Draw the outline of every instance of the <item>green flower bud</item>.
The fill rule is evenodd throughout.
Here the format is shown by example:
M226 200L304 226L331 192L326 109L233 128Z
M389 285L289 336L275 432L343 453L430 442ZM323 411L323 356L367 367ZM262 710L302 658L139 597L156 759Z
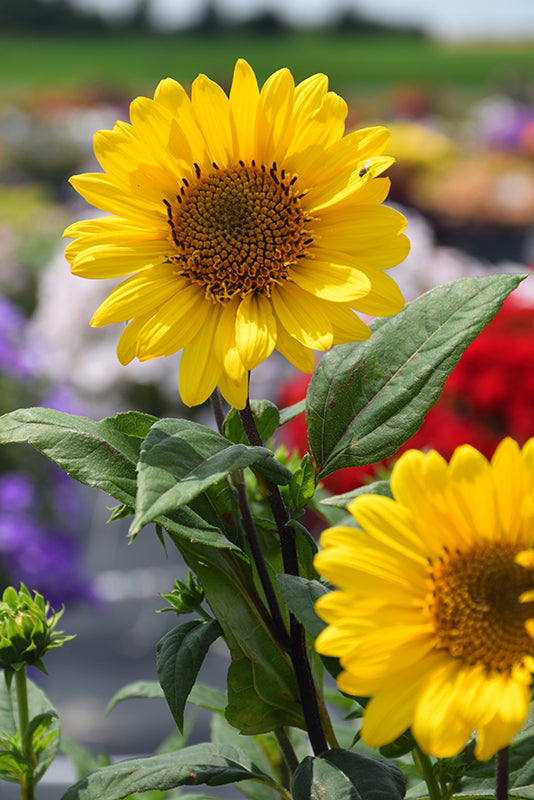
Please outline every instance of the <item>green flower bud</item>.
M41 595L34 590L34 598L22 582L19 593L11 585L5 589L0 604L0 668L12 671L19 670L26 666L34 666L46 673L42 659L47 650L61 646L66 641L75 637L64 635L61 631L53 632L56 625L63 613L63 608L59 613L55 613Z
M175 581L172 593L160 595L169 602L171 607L160 610L161 612L174 610L177 615L183 614L187 614L200 611L200 607L204 599L204 590L196 581L192 573L189 573L188 582L179 579Z

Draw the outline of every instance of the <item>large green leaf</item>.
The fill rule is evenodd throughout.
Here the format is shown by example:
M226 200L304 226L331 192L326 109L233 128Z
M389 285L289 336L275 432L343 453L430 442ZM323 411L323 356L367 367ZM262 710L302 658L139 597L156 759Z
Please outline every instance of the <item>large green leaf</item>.
M164 791L180 786L188 786L204 784L215 786L247 780L256 780L269 785L277 786L276 782L268 775L258 768L238 749L229 745L205 743L191 746L175 752L144 758L129 760L101 768L91 773L66 791L60 800L121 800L129 795L158 789Z
M0 417L0 443L27 442L55 462L68 474L80 482L103 490L123 503L133 506L136 494L136 468L141 442L156 419L148 415L130 412L96 422L88 418L45 408L22 408Z
M306 414L309 441L320 479L341 468L371 464L390 456L419 429L427 412L437 400L447 378L457 364L462 353L496 314L507 296L526 276L501 274L478 278L464 278L436 288L408 304L403 311L391 318L371 323L372 334L368 341L339 345L323 356L312 377L307 393Z
M405 794L405 779L400 770L394 764L374 757L336 748L315 757L309 757L300 763L292 778L292 800L319 800L325 798L339 800L402 800Z
M185 704L210 646L223 633L217 621L213 620L191 620L180 625L170 631L157 643L157 671L159 680L172 714L180 732L183 732L183 718Z
M185 505L198 496L206 489L223 480L230 474L253 464L261 469L260 462L265 462L264 471L267 476L276 480L276 475L285 473L282 482L289 482L292 474L275 461L271 452L267 448L233 444L216 432L191 421L176 419L164 419L153 425L144 442L140 453L137 510L131 529L132 534L137 533L144 525Z

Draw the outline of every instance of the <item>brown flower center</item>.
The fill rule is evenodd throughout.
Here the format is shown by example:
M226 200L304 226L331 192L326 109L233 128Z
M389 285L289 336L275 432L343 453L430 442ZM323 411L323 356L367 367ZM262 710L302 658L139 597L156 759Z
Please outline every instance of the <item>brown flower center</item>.
M528 634L525 627L526 620L534 617L533 603L519 603L520 595L533 587L531 571L515 562L514 558L518 551L512 544L490 542L475 546L467 551L446 555L429 566L432 597L430 608L438 645L469 664L481 663L490 669L506 671L529 655L534 655L534 641Z
M213 171L204 176L196 165L197 179L192 185L186 179L175 204L165 203L175 251L170 258L179 273L205 289L206 297L215 302L225 302L234 297L257 293L270 297L273 286L287 280L290 266L303 256L312 239L305 226L309 220L301 206L301 195L296 185L296 177L289 176L274 163L270 169L241 163L233 169L218 169L215 164Z

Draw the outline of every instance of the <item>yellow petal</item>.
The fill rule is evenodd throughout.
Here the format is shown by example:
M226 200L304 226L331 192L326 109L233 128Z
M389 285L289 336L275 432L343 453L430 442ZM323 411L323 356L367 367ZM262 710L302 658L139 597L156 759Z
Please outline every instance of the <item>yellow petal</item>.
M119 322L131 319L137 316L143 316L155 310L164 302L187 286L187 281L173 274L173 266L169 264L163 264L148 269L123 281L106 299L95 313L91 321L92 327L99 327L115 322Z
M167 78L160 82L155 93L154 100L159 103L170 112L174 119L179 122L180 128L187 137L193 161L199 165L203 171L211 169L211 160L206 142L192 108L191 101L183 87L174 80Z
M259 93L256 77L253 70L244 59L239 59L236 64L229 98L237 131L239 158L249 164L254 157L254 136L256 115Z
M234 165L239 159L237 137L232 111L228 98L220 86L201 73L194 81L192 87L192 103L194 112L207 143L211 160L216 163L219 168L226 168Z
M277 319L290 335L306 347L322 350L327 350L333 343L333 332L332 325L322 308L320 301L293 284L286 282L281 288L275 287L272 296L273 308Z
M280 163L284 157L294 128L291 123L294 103L294 83L291 73L286 69L281 69L273 74L265 83L260 93L257 110L255 132L255 149L257 163L269 166L274 162Z
M207 400L214 390L218 382L221 370L218 362L214 355L214 342L215 334L219 320L220 308L212 305L208 310L205 320L196 337L184 348L181 359L179 377L179 390L181 398L186 405L191 407L202 403Z
M206 312L211 310L211 303L205 299L204 294L195 284L186 284L163 303L139 333L138 358L144 360L168 356L178 351L188 344L198 332L204 323Z
M323 261L315 259L304 259L291 268L291 279L304 290L318 297L335 302L349 302L358 300L368 294L371 289L371 283L369 279L363 272L333 261Z
M138 337L141 329L146 322L150 319L150 315L146 315L137 318L129 323L121 334L117 346L117 355L119 362L123 365L129 364L137 354Z
M303 345L287 332L282 325L277 325L277 334L276 349L294 366L300 371L309 374L313 373L315 366L315 356L313 350Z
M236 338L236 343L242 362L247 370L252 370L266 359L274 349L276 341L276 323L270 301L261 295L250 294L245 297L238 306L235 322Z
M102 243L98 236L88 238L91 243L80 250L80 246L68 248L65 253L67 260L71 262L71 272L75 275L90 279L103 279L123 276L160 264L167 259L169 251L169 244L165 241L144 241L132 242L132 238L128 237L107 237L110 243ZM81 251L73 257L75 250ZM130 239L130 244L125 243Z

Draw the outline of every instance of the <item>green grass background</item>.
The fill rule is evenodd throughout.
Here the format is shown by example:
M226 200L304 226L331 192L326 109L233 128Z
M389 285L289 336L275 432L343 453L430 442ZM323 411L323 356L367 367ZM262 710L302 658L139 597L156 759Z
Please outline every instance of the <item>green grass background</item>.
M18 37L0 37L0 87L7 90L50 85L120 84L123 88L145 86L152 88L161 77L172 76L187 84L201 71L218 80L229 81L235 59L241 56L250 61L262 81L279 66L288 66L298 80L316 72L324 72L330 77L332 89L343 90L348 86L365 87L369 90L403 82L425 86L432 85L481 90L508 79L531 81L534 76L534 44L510 45L485 44L453 46L409 36L371 36L364 38L313 31L287 33L274 37L249 36L245 38L232 35L205 37L185 33L170 36L109 34L100 38Z

